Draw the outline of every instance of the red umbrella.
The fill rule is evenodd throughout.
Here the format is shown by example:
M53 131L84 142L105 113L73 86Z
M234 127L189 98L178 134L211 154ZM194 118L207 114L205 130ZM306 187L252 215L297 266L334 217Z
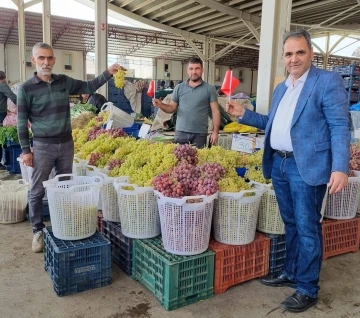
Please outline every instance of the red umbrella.
M228 70L225 75L222 86L221 87L221 91L225 94L229 96L233 93L240 82L237 78L233 77L232 72L233 71Z
M155 98L155 81L153 80L151 81L150 82L149 87L147 93L148 96L151 97Z

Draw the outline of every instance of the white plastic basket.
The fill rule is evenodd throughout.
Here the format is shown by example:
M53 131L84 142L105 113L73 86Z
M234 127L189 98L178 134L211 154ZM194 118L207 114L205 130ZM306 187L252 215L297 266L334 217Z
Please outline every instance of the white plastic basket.
M345 219L350 219L355 217L358 209L360 198L360 177L348 177L348 185L341 191L337 193L328 195L324 215L326 218L342 220Z
M166 197L158 191L154 191L157 199L161 224L161 229L164 249L170 253L178 255L196 255L205 252L208 248L210 236L213 211L214 201L218 196L218 193L208 196L203 195L195 196L188 196L181 198L172 198Z
M26 216L26 210L28 194L29 183L22 179L17 180L0 181L0 189L1 193L0 198L0 223L3 224L17 223L25 220Z
M86 172L85 167L88 163L88 161L83 159L78 158L75 156L74 155L73 162L73 171L72 171L75 176L86 176Z
M252 190L244 190L237 193L225 192L219 192L219 199L215 200L213 230L214 228L214 236L215 240L225 244L236 245L243 245L251 243L255 237L256 227L260 202L263 191L259 189ZM254 193L254 196L243 196L247 193Z
M123 234L128 237L142 239L151 238L160 235L160 223L158 210L153 187L139 187L133 184L124 183L123 177L114 179L114 186L117 193L119 209L120 220Z
M32 179L33 167L25 166L22 158L18 157L17 160L19 162L22 178L23 179L31 185L32 183ZM55 168L53 168L52 171L51 171L48 179L51 179L55 177L56 175ZM44 200L47 200L47 193L45 188L45 193Z
M231 149L232 139L232 133L226 133L222 134L219 134L218 137L217 146L221 146L222 148L230 150ZM210 140L211 135L208 135L207 139L207 143L209 146Z
M357 211L357 215L360 216L360 199L359 201ZM353 171L356 177L360 177L360 171Z
M103 178L106 176L107 172L105 169L103 169L93 166L85 164L82 164L82 168L83 170L84 176L99 176ZM100 191L98 207L99 210L102 210L103 203L102 194L103 186Z
M103 178L103 186L100 192L100 196L102 199L102 214L104 219L109 221L116 222L120 222L119 206L118 201L118 197L117 192L114 186L115 177L110 177L103 173L99 173ZM117 180L122 183L128 183L128 177L118 177Z
M96 229L99 195L103 182L101 177L93 177L75 176L71 174L56 175L56 177L43 183L48 192L48 199L50 214L54 236L59 239L68 240L77 240L89 237L95 233ZM58 180L65 177L69 180L63 181Z
M132 116L115 106L111 102L107 102L101 107L101 111L109 111L110 113L108 118L108 122L112 121L112 123L111 127L114 128L121 128L130 127L132 126L134 122L134 118Z
M254 182L256 188L262 187L264 191L261 198L257 226L258 231L270 234L285 234L285 226L280 214L280 212L276 196L271 184L261 184Z

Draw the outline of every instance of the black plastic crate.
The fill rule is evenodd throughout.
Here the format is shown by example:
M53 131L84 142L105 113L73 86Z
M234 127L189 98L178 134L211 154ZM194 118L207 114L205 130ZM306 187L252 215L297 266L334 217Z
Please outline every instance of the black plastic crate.
M133 253L132 251L133 239L127 237L122 233L120 223L113 222L102 219L102 233L111 243L112 258L113 262L123 270L127 275L131 276L132 272L132 257Z
M53 282L54 290L58 296L63 296L105 286L111 284L111 246L109 241L97 232L92 236L86 239L78 240L61 240L54 237L51 227L47 227L44 231L44 268L49 274Z
M275 276L279 274L283 270L286 253L285 234L281 235L276 235L268 234L268 237L271 239L270 244L269 268L269 275L271 275Z

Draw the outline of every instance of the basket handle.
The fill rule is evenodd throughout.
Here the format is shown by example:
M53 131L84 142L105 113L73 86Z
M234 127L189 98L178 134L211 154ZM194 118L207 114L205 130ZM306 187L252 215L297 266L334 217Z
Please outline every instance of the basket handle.
M96 183L97 184L87 184L75 185L68 188L70 190L78 189L79 188L91 186L102 187L103 185L103 178L98 176L94 176L89 178L93 178Z
M169 198L163 195L161 192L154 190L155 195L157 195L161 198L166 198L175 200L180 204L186 203L187 204L194 204L203 203L203 202L207 203L211 200L209 199L215 195L216 194L214 194L210 196L203 195L189 196L185 196L181 198ZM196 201L200 199L202 201L198 202ZM191 202L191 200L195 200L195 202ZM190 200L190 202L186 202L189 200Z
M262 195L264 191L262 190L264 189L256 189L252 190L242 190L238 192L237 192L233 194L237 194L235 195L240 197L239 198L243 197L246 193L255 193L260 192L261 196ZM229 195L225 195L227 194L220 196L223 198L228 198L233 199L233 196Z
M109 104L110 106L114 104L110 102L106 102L108 103L104 103L101 108L100 111L100 112L106 109Z

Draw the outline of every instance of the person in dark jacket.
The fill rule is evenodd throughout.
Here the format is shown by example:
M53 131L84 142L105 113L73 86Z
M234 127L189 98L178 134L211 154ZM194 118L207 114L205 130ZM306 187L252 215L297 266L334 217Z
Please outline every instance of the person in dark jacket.
M82 103L87 103L93 105L97 109L96 113L99 113L103 105L108 102L106 98L102 95L98 93L94 93L90 94L82 94L80 99Z
M6 81L6 74L2 71L0 71L0 127L4 126L3 125L3 121L7 115L7 99L10 98L13 103L16 104L16 96L12 91L8 85ZM4 170L6 168L2 165L1 161L2 153L2 148L0 144L0 170Z

